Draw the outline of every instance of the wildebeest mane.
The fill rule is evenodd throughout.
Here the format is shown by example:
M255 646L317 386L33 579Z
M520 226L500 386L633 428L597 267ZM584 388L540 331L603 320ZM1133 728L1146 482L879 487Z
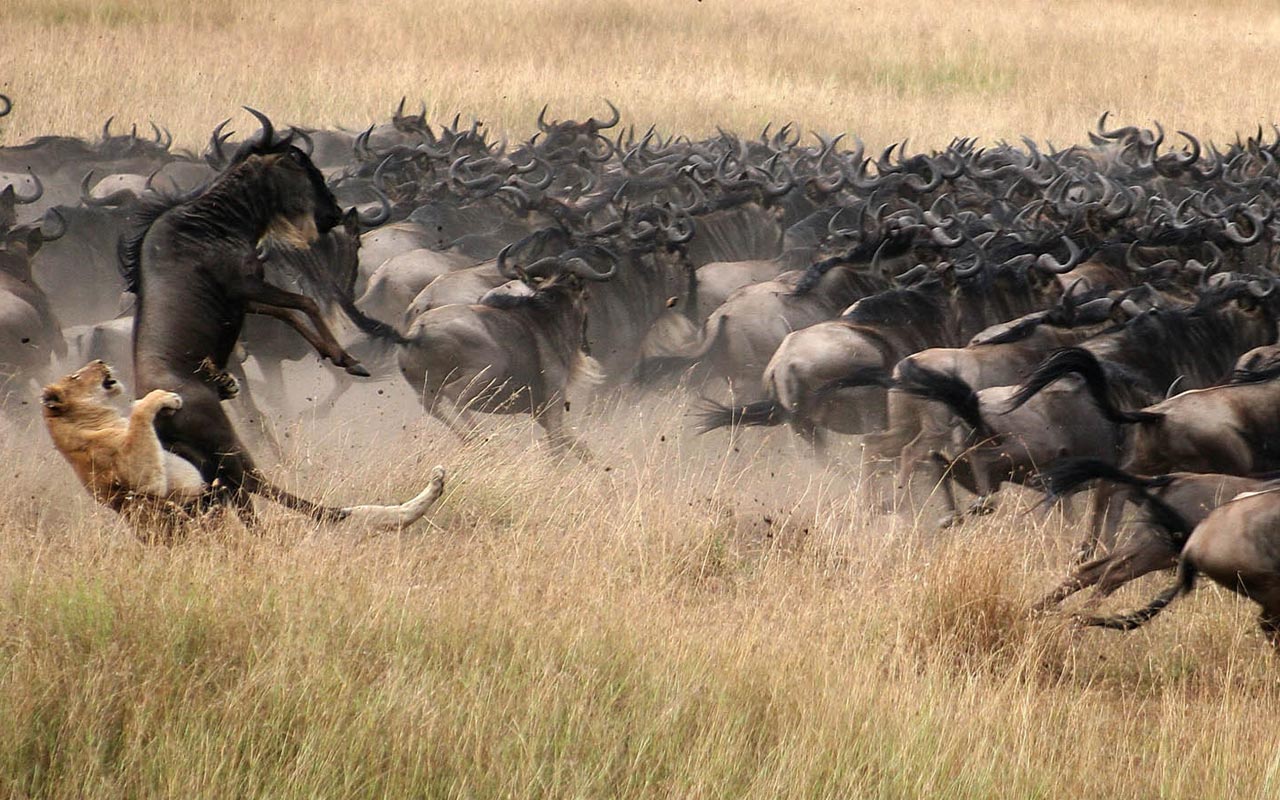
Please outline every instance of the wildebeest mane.
M841 317L843 321L859 325L889 325L932 318L944 312L940 298L941 283L937 279L907 287L889 289L859 300L852 309Z
M1272 380L1280 376L1280 364L1275 364L1264 368L1256 370L1250 369L1237 369L1232 374L1228 384L1233 385L1259 383Z
M118 268L125 281L127 291L136 294L140 291L139 275L142 243L152 224L161 216L182 202L182 198L159 194L140 199L135 208L130 214L130 227L119 238L117 244Z
M871 262L878 253L883 257L895 257L907 251L912 241L912 236L892 236L882 239L871 239L860 243L852 249L840 255L827 258L810 265L790 293L791 296L801 296L809 293L817 287L826 273L836 266Z
M1077 317L1076 307L1084 303L1103 297L1107 294L1106 289L1100 288L1072 297L1070 307L1066 302L1062 301L1043 313L1031 315L998 334L983 341L982 346L1017 342L1029 338L1034 331L1043 326L1072 327L1088 323L1080 321Z

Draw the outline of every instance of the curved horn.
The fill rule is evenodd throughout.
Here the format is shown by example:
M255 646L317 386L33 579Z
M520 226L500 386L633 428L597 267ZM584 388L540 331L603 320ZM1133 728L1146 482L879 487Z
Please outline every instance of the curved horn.
M594 281L607 281L614 277L619 267L617 256L608 249L598 245L594 245L573 250L562 255L565 270L585 280ZM587 250L602 253L611 259L613 263L607 272L598 272L579 255L577 255Z
M552 130L545 120L545 116L548 109L548 105L544 105L539 113L536 123L539 130L544 133L548 133Z
M389 220L391 215L391 204L389 199L385 193L375 186L374 191L380 202L380 209L377 213L366 216L358 212L357 216L362 229L368 229L376 227L383 224Z
M909 285L924 276L930 273L930 267L925 264L919 264L895 277L895 281L900 285Z
M269 146L273 143L275 135L274 126L268 117L260 111L248 106L241 107L257 119L261 127L258 138L258 146Z
M311 136L305 130L295 127L290 127L290 135L297 135L299 139L303 142L305 146L299 148L310 158L314 151L314 142Z
M605 103L610 107L612 116L609 121L605 122L598 121L592 116L588 121L587 125L594 131L612 128L617 125L620 120L620 113L616 106L606 98Z
M102 140L105 141L110 138L110 128L115 116L113 115L107 118L103 126L101 136Z
M1239 245L1252 245L1261 239L1265 226L1263 219L1251 208L1247 207L1243 209L1244 215L1249 218L1253 226L1253 232L1248 236L1242 235L1236 222L1228 222L1223 229L1223 235L1231 241Z
M1056 260L1052 254L1044 253L1037 260L1037 265L1056 274L1063 274L1068 272L1080 263L1083 250L1069 237L1063 236L1061 240L1067 247L1069 256L1067 262L1063 263Z
M0 117L8 115L11 111L13 106L11 99L0 93Z
M35 202L41 198L44 192L44 187L38 175L29 170L28 173L35 185L34 193L30 196L26 197L19 195L15 192L14 198L14 202L18 204L30 204Z
M114 205L107 199L94 198L90 193L90 185L95 172L94 170L90 170L82 179L80 183L80 199L82 204L88 207L97 207Z
M509 243L502 248L497 255L496 262L496 267L500 275L509 280L516 279L518 275L508 267L507 262L510 253L515 247L515 243Z
M952 238L946 234L945 226L932 227L929 234L932 241L942 247L951 248L958 246L964 239L964 235L962 231ZM954 220L948 220L944 222L949 222Z
M231 122L230 117L219 123L213 130L210 137L209 149L205 156L206 163L218 171L227 164L227 157L221 147L235 132L223 133L223 129Z

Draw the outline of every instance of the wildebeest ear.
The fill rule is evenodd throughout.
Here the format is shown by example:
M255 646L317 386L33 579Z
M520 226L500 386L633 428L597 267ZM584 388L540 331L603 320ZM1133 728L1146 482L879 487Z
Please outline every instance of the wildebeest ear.
M55 389L51 387L46 387L43 391L41 397L41 402L44 408L49 410L54 415L61 414L65 409L65 405L59 392Z
M26 249L28 258L33 258L39 251L43 244L44 240L42 231L38 228L32 228L27 233Z

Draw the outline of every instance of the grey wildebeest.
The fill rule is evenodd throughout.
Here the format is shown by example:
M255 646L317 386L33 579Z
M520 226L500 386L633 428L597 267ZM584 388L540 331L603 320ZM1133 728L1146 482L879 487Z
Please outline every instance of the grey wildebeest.
M20 384L44 379L43 372L53 357L66 355L66 346L60 325L47 296L32 278L31 260L45 242L55 239L60 234L37 225L28 224L0 230L0 382ZM21 387L0 386L0 395L7 395L9 389Z
M906 356L894 367L893 384L903 379L905 372L917 367L955 376L976 390L1020 382L1050 351L1088 339L1111 323L1119 298L1099 297L1080 303L1070 290L1054 308L1032 313L982 331L964 348L931 348ZM864 442L878 456L898 460L897 490L906 493L915 470L922 468L929 474L931 487L943 479L932 453L950 445L953 433L949 408L896 389L891 383L887 396L888 428L884 433L869 435ZM950 493L944 493L944 500L955 502ZM958 514L953 506L947 511Z
M399 368L427 411L464 439L475 429L470 411L501 414L530 413L546 431L552 449L587 456L586 449L564 429L565 400L573 384L602 380L599 365L582 350L586 320L586 282L608 281L618 270L617 261L607 271L596 271L586 260L601 255L614 258L600 247L586 247L541 258L518 272L532 291L515 294L490 293L482 303L449 305L427 311L415 320L398 351ZM506 272L505 252L499 256L499 268Z
M1213 510L1191 533L1182 549L1175 582L1144 607L1128 613L1114 616L1081 618L1085 625L1120 630L1132 630L1146 623L1178 597L1193 590L1197 574L1203 574L1224 587L1257 602L1261 608L1258 619L1260 628L1272 646L1280 647L1280 499L1280 488L1268 488L1261 491L1245 492Z
M134 332L134 359L138 398L157 388L177 393L184 399L182 408L156 422L157 433L166 448L194 464L210 488L210 501L230 502L247 522L253 518L251 494L258 494L324 522L355 518L381 525L401 526L416 521L443 492L443 469L438 467L428 488L401 507L332 508L297 497L274 485L258 470L222 408L219 380L236 345L246 313L262 313L288 323L330 360L354 374L366 374L359 364L338 346L312 298L275 287L265 279L259 248L311 248L325 237L354 237L340 225L344 218L317 169L287 137L277 141L269 119L254 111L263 125L259 136L241 146L230 166L205 193L185 202L156 204L143 210L137 232L121 245L122 266L138 298ZM356 245L334 249L354 258Z
M986 268L980 261L959 271L948 261L934 267L922 266L903 278L914 283L858 300L839 318L796 331L785 337L765 368L763 379L767 400L733 408L710 404L701 421L704 432L728 425L775 425L786 422L821 454L824 444L822 429L851 434L878 432L887 426L887 392L893 368L902 358L929 347L958 346L986 326L1038 309L1059 295L1059 283L1031 269Z

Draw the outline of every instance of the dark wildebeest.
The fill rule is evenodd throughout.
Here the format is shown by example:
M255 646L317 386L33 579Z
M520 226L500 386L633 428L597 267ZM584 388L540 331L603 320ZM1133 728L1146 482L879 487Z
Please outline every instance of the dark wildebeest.
M288 136L276 142L270 121L254 111L262 123L261 135L240 147L232 164L204 194L186 202L157 204L143 210L139 230L121 244L122 265L138 298L134 332L134 359L138 398L157 388L179 393L185 404L171 416L156 420L157 433L167 449L192 462L212 488L215 499L231 502L245 520L252 520L251 494L258 494L319 520L363 519L381 525L401 526L417 520L443 491L443 469L438 468L425 492L401 507L332 508L299 498L270 483L258 470L222 408L217 377L225 371L247 313L262 313L288 323L330 360L353 374L367 374L335 341L312 298L275 287L266 280L260 249L330 247L354 260L356 244L335 243L331 237L355 238L353 233L338 226L344 219L321 174Z
M586 281L608 281L618 270L616 262L607 272L597 272L585 260L604 248L588 246L541 258L520 273L532 291L519 293L490 293L481 304L443 306L424 313L412 324L398 353L399 368L427 411L464 439L475 429L469 411L506 414L531 413L546 431L552 449L587 457L586 449L564 429L567 391L576 383L598 382L604 378L599 365L582 350L586 324ZM505 270L505 252L499 256L500 269ZM453 407L452 413L443 406L446 401Z
M1224 587L1249 598L1260 605L1259 626L1272 646L1280 647L1280 556L1280 489L1269 488L1263 491L1247 492L1216 508L1193 531L1183 547L1175 583L1142 608L1125 614L1108 617L1086 617L1081 620L1086 625L1119 630L1130 630L1143 625L1181 595L1193 590L1197 573L1202 573Z

